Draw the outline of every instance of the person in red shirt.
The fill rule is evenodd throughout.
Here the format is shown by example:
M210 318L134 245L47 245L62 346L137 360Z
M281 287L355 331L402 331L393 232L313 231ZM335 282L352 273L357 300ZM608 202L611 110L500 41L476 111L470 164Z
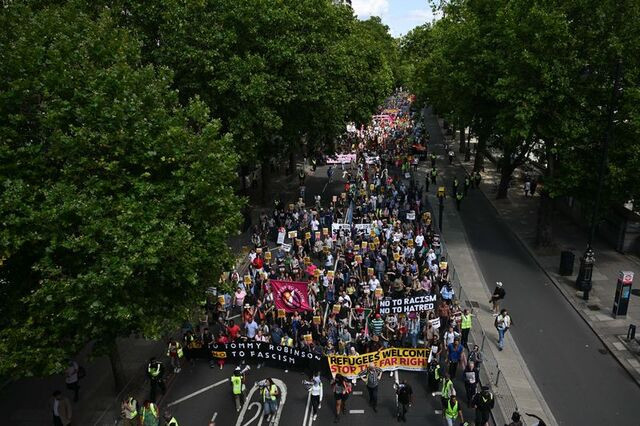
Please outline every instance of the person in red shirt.
M237 340L241 330L239 326L238 325L234 323L234 320L230 320L230 324L227 328L227 332L231 341L233 341Z
M218 338L216 342L221 345L225 345L230 342L227 336L223 331ZM223 367L225 363L225 359L223 358L218 358L217 362L221 370Z
M256 270L261 270L263 267L264 262L262 258L260 256L256 256L256 257L253 261L253 265Z

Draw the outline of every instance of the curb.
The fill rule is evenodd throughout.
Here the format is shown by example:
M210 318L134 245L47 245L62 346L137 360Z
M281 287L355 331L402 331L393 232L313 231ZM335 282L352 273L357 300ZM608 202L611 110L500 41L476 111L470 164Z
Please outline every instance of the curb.
M584 314L580 308L573 302L572 297L562 284L557 281L545 268L540 262L530 247L512 228L505 220L504 222L511 233L548 279L552 282L569 304L579 315L601 342L607 350L636 383L640 387L640 376L637 375L624 364L626 360L621 358L610 346L606 341L604 336L599 332ZM502 218L502 215L493 202L487 195L484 190L480 189L480 191L495 211L498 217ZM460 166L467 171L467 167L460 162Z

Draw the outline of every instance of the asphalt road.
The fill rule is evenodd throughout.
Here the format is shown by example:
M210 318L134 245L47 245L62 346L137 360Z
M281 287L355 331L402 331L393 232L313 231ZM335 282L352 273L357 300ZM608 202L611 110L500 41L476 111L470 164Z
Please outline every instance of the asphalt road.
M185 366L172 383L163 401L162 407L168 407L178 420L181 426L206 426L213 417L217 426L235 425L240 426L268 425L261 414L259 391L255 391L239 413L235 410L229 379L235 366L229 363L222 371L217 367L212 369L203 361L199 361L192 367ZM285 402L281 406L281 414L278 422L269 424L286 426L293 425L311 426L332 423L334 419L334 400L327 377L323 378L324 396L317 420L311 421L311 408L308 402L308 393L302 383L307 377L303 372L266 367L258 369L254 364L247 374L247 394L256 382L269 377L281 380L284 385L277 383L286 396ZM342 416L340 423L356 425L385 425L395 422L395 393L392 387L397 377L385 372L379 386L379 402L377 414L369 405L366 385L359 380L347 403L348 414ZM435 410L440 408L439 397L433 397L427 388L426 374L399 371L397 380L406 380L413 390L414 402L407 415L407 424L419 424L442 425L446 424L440 414L436 414ZM466 407L463 387L460 378L456 384L465 416L472 420L473 412Z
M609 352L601 353L604 345L566 300L502 221L485 195L477 190L471 190L463 201L460 214L472 249L488 287L492 292L496 281L503 281L506 292L504 307L509 309L515 324L510 330L521 353L536 382L558 422L564 425L635 425L640 425L640 418L637 410L640 403L640 389ZM445 183L449 189L455 173L461 182L464 172L460 166L449 166L442 147L442 134L433 116L427 116L426 124L439 157L437 168L447 171ZM446 226L444 236L446 242Z

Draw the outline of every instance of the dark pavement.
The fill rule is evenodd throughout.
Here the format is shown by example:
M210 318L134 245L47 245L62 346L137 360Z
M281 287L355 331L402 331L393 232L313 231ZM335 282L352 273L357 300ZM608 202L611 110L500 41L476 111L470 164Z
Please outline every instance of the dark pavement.
M506 296L503 306L509 309L515 324L510 330L537 384L559 423L565 425L639 425L638 406L640 402L640 389L608 351L602 352L603 344L552 283L508 228L499 218L494 208L482 192L472 189L462 202L461 215L471 247L490 291L497 280L504 283ZM438 168L445 171L445 186L449 189L455 174L461 182L465 171L458 165L449 166L442 147L442 134L434 116L428 115L426 125L431 134L432 145L439 155ZM455 208L452 202L447 208ZM443 235L446 241L446 225Z
M260 401L259 392L255 391L251 400L245 402L247 409L237 413L233 402L230 383L226 380L233 374L234 364L227 364L222 371L218 367L211 369L204 361L200 361L192 368L185 366L168 391L163 406L170 404L170 409L179 421L181 426L204 426L215 416L216 426L225 426L229 425L248 426L268 423L258 415L258 405L252 403ZM310 418L311 408L308 402L308 394L301 381L309 378L300 371L289 370L286 374L283 369L266 367L258 369L253 365L247 376L247 394L256 382L269 377L281 380L286 386L286 401L283 405L279 424L310 426L314 424L322 425L333 422L335 404L327 376L323 378L324 396L317 420L312 423ZM368 396L365 384L359 380L347 402L347 411L356 411L342 416L339 424L368 425L380 425L395 424L395 393L393 387L395 376L385 372L379 386L379 406L376 414L368 403ZM441 415L433 411L440 408L439 397L432 397L426 385L426 374L398 371L398 380L407 380L414 392L414 403L407 415L407 424L423 424L440 425L445 423ZM473 411L466 408L463 384L458 380L456 385L466 417L472 419ZM177 403L173 403L215 383L217 386Z

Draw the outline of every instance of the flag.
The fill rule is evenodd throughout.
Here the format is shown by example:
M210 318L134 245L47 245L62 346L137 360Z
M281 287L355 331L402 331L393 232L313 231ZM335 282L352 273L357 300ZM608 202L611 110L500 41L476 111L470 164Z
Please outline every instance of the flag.
M288 312L299 311L312 310L309 304L308 293L308 286L306 282L301 282L274 280L270 280L271 289L273 294L275 305L277 309L283 309Z

